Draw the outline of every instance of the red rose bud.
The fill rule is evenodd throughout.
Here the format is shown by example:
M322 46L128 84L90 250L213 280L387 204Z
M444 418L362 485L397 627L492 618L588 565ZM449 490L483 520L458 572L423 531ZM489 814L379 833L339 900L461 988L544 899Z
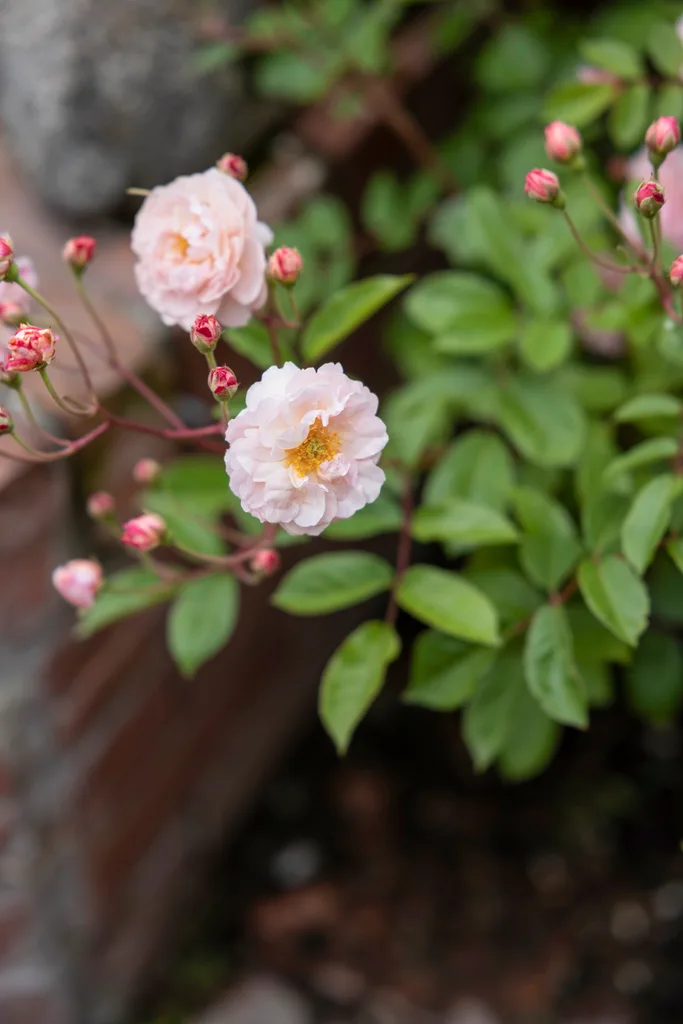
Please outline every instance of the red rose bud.
M27 324L21 324L20 329L8 340L9 355L4 366L5 372L27 372L44 366L54 359L56 338L50 329L43 329Z
M63 257L66 263L70 265L76 271L81 272L92 260L94 256L96 245L96 239L90 236L83 235L71 238L66 243L63 250Z
M281 247L273 252L268 260L267 271L268 275L273 281L290 287L295 283L303 269L303 260L297 248Z
M670 279L672 284L678 288L683 282L683 254L674 260L671 266L670 273Z
M640 214L649 219L654 218L665 203L665 195L660 185L655 181L650 180L642 182L634 193L634 202Z
M10 268L14 261L14 252L11 240L8 236L0 236L0 281L5 279Z
M152 513L146 513L128 521L124 525L121 540L123 544L143 552L151 551L161 543L166 533L166 522L159 516Z
M544 131L546 152L549 158L559 163L566 164L572 163L577 155L581 153L583 142L582 137L576 128L561 121L556 120L547 125Z
M645 136L645 141L654 165L659 165L668 153L672 151L680 142L680 132L677 119L671 116L662 116L650 125Z
M244 181L248 174L248 166L245 160L241 156L231 153L226 153L215 163L219 170L240 181Z
M558 208L563 208L565 204L564 196L561 191L558 177L551 171L544 169L534 169L527 173L525 181L525 193L536 202L554 205Z
M265 575L271 575L278 571L281 564L280 555L273 549L267 548L256 552L250 561L250 567L253 572L259 573Z
M111 494L105 491L98 491L89 496L86 503L86 509L88 514L92 519L97 520L105 518L109 516L113 513L115 506L114 498Z
M228 366L218 366L210 370L208 377L208 385L215 398L219 401L228 401L231 396L238 390L239 384L233 371Z
M101 566L93 560L84 560L76 559L56 568L52 574L52 581L55 588L62 597L73 606L84 609L91 607L94 602L103 582L103 575Z
M190 337L193 345L202 353L207 354L213 351L222 332L222 328L216 317L212 315L201 314L196 317L194 322L190 331Z
M13 431L13 421L11 415L4 407L0 406L0 435L11 434Z
M159 476L161 472L161 466L156 460L149 458L145 458L138 461L133 468L133 477L136 482L143 485L147 485L155 481Z

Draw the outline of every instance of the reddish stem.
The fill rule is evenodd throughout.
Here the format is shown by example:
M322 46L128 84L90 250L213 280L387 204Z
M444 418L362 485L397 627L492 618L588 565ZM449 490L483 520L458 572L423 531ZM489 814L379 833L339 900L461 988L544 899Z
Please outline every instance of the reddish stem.
M407 479L403 495L402 508L403 517L398 539L396 564L393 584L384 620L391 625L395 624L398 612L396 596L401 579L410 564L412 545L411 526L414 507L412 488L412 481Z

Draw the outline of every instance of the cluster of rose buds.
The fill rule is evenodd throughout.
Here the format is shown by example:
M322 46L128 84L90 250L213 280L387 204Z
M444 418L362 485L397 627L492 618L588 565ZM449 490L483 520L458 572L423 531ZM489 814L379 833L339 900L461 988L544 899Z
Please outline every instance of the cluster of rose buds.
M54 357L57 338L49 328L42 329L33 325L22 323L19 329L9 340L7 344L9 354L4 365L4 372L9 373L22 373L45 367Z

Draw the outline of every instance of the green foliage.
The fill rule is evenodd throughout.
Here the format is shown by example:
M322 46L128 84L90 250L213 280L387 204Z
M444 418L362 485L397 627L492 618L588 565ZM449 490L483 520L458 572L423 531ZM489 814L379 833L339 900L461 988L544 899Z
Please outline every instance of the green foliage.
M497 613L493 605L484 594L458 574L427 565L414 565L409 568L401 579L397 592L397 598L400 606L426 624L450 636L489 646L496 646L500 641Z
M203 663L219 652L229 640L236 626L239 602L239 587L234 577L226 573L216 573L188 581L182 585L170 609L167 621L167 638L169 649L181 674L186 677L192 677Z
M310 319L303 333L301 346L304 357L310 361L317 362L337 344L368 319L402 290L413 280L412 275L399 276L382 275L356 282L338 291L321 306Z
M344 551L318 555L301 562L282 580L271 601L281 610L298 615L315 615L329 613L358 603L389 589L393 579L393 572L390 564L378 556L365 552Z
M176 586L171 583L163 583L153 571L140 567L134 567L110 575L92 607L81 614L76 630L78 637L84 639L119 620L168 600L176 591Z

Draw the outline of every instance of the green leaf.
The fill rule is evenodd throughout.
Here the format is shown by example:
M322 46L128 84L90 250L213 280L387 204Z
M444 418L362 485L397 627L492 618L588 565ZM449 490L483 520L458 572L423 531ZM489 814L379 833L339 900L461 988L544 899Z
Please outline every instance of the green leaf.
M663 21L656 21L651 25L647 38L647 51L650 59L657 70L666 77L678 78L683 66L683 46L673 25Z
M651 91L650 87L644 84L637 84L629 87L621 94L610 111L608 119L608 134L617 147L624 150L629 150L641 140L650 120L650 109Z
M678 570L683 573L683 538L678 538L669 542L666 547L667 552Z
M413 535L420 542L438 541L442 542L451 541L470 546L508 544L515 543L518 538L517 530L508 519L494 510L484 505L457 498L451 498L437 505L423 505L413 516Z
M585 84L574 80L557 85L550 93L547 99L544 111L545 120L561 120L582 128L592 123L611 106L618 96L618 84Z
M652 607L652 615L654 619L677 624L683 622L683 576L676 566L667 558L658 555L655 560L648 576L648 584Z
M462 717L463 739L478 771L483 771L492 764L502 749L510 732L511 715L519 686L523 684L523 667L520 657L505 653L496 662L480 684L474 697L467 706Z
M677 83L663 84L656 95L655 107L653 111L653 118L657 118L661 116L672 116L679 120L683 117L683 86Z
M621 535L623 551L629 561L639 574L643 573L652 559L659 543L665 533L670 521L673 501L680 488L678 479L670 475L662 475L651 480L638 492L630 508L622 526Z
M401 527L403 517L400 507L396 501L388 495L383 494L375 501L365 506L349 518L336 521L326 529L324 535L326 540L345 541L363 540L383 534L397 532Z
M282 49L260 60L256 66L255 79L259 92L266 96L294 103L306 104L320 99L330 88L336 76L335 62L328 59L315 62L301 57L299 53Z
M605 469L603 478L606 483L614 481L623 474L644 466L671 459L676 455L678 448L678 443L674 438L666 437L660 437L647 440L635 446L627 452L612 460Z
M635 646L647 625L650 606L648 592L628 564L615 556L610 555L598 562L588 559L581 563L578 574L579 588L589 609L608 629L631 646Z
M679 418L683 410L683 402L672 395L666 394L641 394L629 400L618 408L614 414L614 419L618 422L636 422L656 418Z
M232 575L225 573L218 573L195 579L183 584L170 610L167 622L167 639L169 650L181 674L187 678L192 677L200 666L216 654L227 644L236 626L239 606L239 585Z
M472 647L441 633L428 630L420 634L414 645L409 683L402 696L403 702L440 711L451 711L463 705L473 694L479 682L492 665L496 655L491 649Z
M548 319L536 319L524 323L520 337L520 352L523 360L531 369L541 373L545 373L565 362L571 352L572 332L571 326L564 321Z
M627 688L631 705L638 714L656 724L665 724L675 717L683 704L683 655L679 642L669 635L650 629L641 640L627 675Z
M214 456L196 454L178 458L163 467L161 474L154 486L154 491L162 491L175 500L189 506L195 514L210 517L232 507L234 499L230 491L223 461L219 455Z
M516 447L533 463L548 468L570 466L576 462L583 448L587 426L585 416L574 398L553 382L520 375L509 380L501 392L499 416L501 426Z
M390 441L389 454L408 466L415 466L429 447L443 443L450 433L454 414L454 403L451 395L433 392L432 377L415 380L390 395L383 407L383 417L386 423Z
M595 554L605 554L612 548L617 547L620 539L622 525L629 509L629 501L624 495L602 491L595 494L585 503L582 515L582 523L585 540L591 552Z
M510 714L509 726L498 757L498 766L503 777L510 781L517 782L525 781L540 774L550 762L558 744L560 731L556 723L549 718L532 697L525 686L516 686L515 697Z
M497 646L500 641L497 612L487 597L461 576L443 569L425 565L412 565L403 576L397 589L397 601L403 609L427 625L450 636L489 646Z
M350 334L411 283L413 275L394 276L390 275L379 275L355 282L338 291L316 311L305 326L302 341L302 353L309 362L316 362L338 343Z
M145 511L151 511L161 516L167 524L172 544L180 549L205 555L219 556L225 554L226 549L223 541L215 531L215 518L204 517L195 510L190 494L181 501L163 491L147 490L141 499L141 503Z
M408 248L414 240L417 229L416 219L407 215L404 192L393 173L384 169L374 174L370 180L363 195L361 210L361 218L364 225L379 241L382 248L388 251L394 251Z
M542 596L519 572L505 566L489 568L469 568L465 574L466 578L487 596L496 609L503 626L516 624L530 617L543 600Z
M582 55L588 64L605 70L622 79L630 79L637 78L644 73L642 61L637 51L627 44L620 41L607 39L585 40L580 47Z
M249 360L261 369L265 369L273 364L273 355L268 330L264 324L254 318L245 327L225 329L223 336L227 342L235 351Z
M191 70L197 75L206 75L223 69L241 56L238 46L232 43L224 42L218 42L201 47L192 55L191 64Z
M433 334L440 334L457 329L462 318L470 316L489 308L511 314L512 310L510 302L503 290L490 280L474 274L460 271L442 271L425 276L410 290L404 302L406 313L417 326Z
M94 604L80 615L76 630L76 634L80 639L84 639L117 621L170 599L177 590L177 585L162 581L155 573L147 569L135 567L113 574L107 578Z
M527 487L521 487L516 489L514 501L517 516L524 530L520 548L520 560L525 571L534 582L550 591L554 591L575 565L581 554L581 548L573 520L563 506L545 494Z
M585 686L590 707L602 708L610 706L614 700L614 680L610 665L605 662L594 662L577 660L578 671Z
M524 25L512 23L504 26L497 32L492 35L479 54L476 66L477 81L486 89L493 92L505 94L514 90L523 91L540 87L547 72L551 54L544 43Z
M382 688L388 666L398 657L401 645L395 630L388 623L372 620L362 624L348 636L332 656L323 673L319 698L319 711L322 722L340 754L345 753L355 729Z
M631 661L633 653L632 648L617 637L592 615L582 602L567 606L567 612L574 641L574 650L578 662L613 662L625 665Z
M488 506L501 512L508 500L514 484L514 464L508 448L498 436L479 430L471 430L454 442L441 457L430 474L424 492L424 503L430 505L436 505L455 496Z
M517 330L517 323L511 307L493 306L484 306L462 314L448 332L440 335L434 341L435 351L443 353L457 355L475 355L495 350L505 345L515 337Z
M545 605L536 612L526 636L524 660L525 676L530 691L550 718L563 724L586 728L588 723L587 698L574 661L572 634L564 608L560 605L555 606Z
M317 555L300 562L284 577L271 599L272 603L281 610L298 615L317 615L330 613L357 604L389 589L393 581L393 567L379 556L369 552L355 551L339 551Z

